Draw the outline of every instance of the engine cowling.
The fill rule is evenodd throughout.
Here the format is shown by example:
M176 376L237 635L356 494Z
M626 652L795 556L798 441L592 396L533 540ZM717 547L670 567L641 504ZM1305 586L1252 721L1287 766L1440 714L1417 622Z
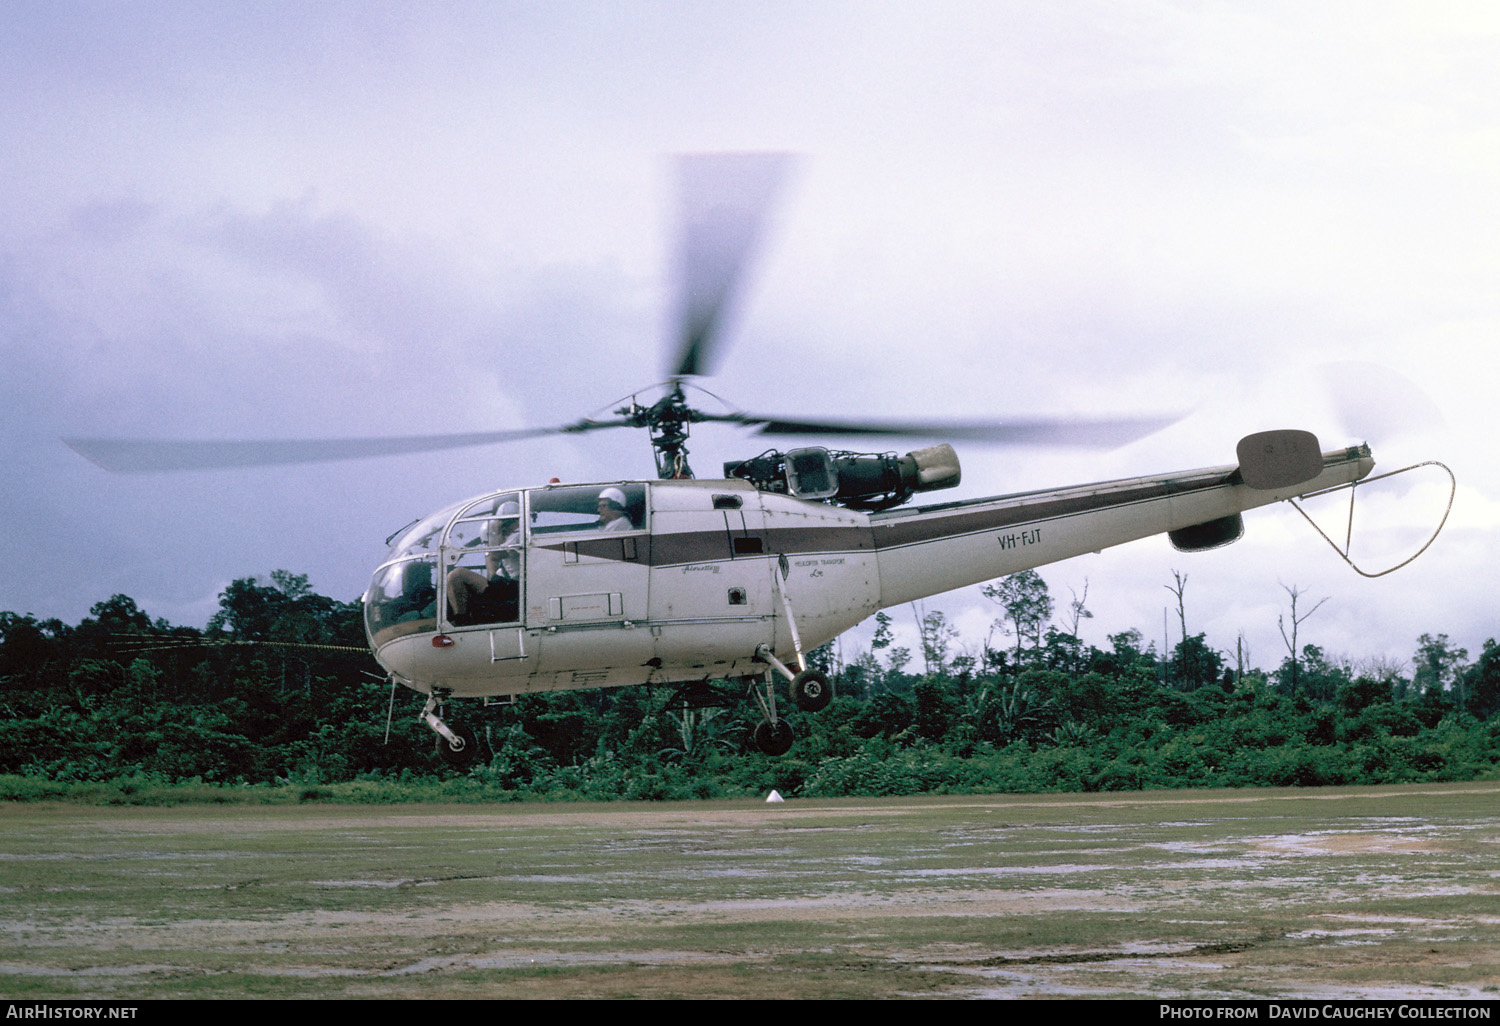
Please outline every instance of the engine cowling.
M961 482L961 470L956 453L950 445L940 444L898 456L894 453L870 454L830 451L819 446L782 452L771 451L747 461L725 464L725 476L747 479L761 490L790 494L801 498L828 501L853 509L878 510L901 504L916 493L954 487Z

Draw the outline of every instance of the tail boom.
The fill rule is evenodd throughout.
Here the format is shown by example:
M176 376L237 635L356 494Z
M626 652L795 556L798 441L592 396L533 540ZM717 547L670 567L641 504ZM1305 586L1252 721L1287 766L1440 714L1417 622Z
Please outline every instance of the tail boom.
M1322 453L1322 470L1316 476L1278 488L1256 488L1246 483L1238 466L1228 466L873 514L871 520L880 580L880 606L888 607L1158 534L1174 532L1234 516L1247 510L1360 480L1371 472L1375 463L1366 445Z

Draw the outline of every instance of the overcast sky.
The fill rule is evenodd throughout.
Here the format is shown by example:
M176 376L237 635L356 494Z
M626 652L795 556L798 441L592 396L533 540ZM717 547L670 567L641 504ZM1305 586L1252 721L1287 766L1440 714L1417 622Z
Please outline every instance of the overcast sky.
M1423 558L1383 579L1361 579L1287 507L1248 514L1246 539L1221 551L1188 556L1158 538L1042 569L1061 605L1088 582L1087 642L1135 626L1160 644L1173 569L1187 573L1187 628L1230 653L1244 630L1254 663L1272 667L1286 654L1276 625L1290 586L1325 602L1301 636L1337 655L1410 657L1419 634L1445 632L1474 655L1494 635L1500 482L1490 423L1500 356L1500 7L1477 3L937 2L161 3L8 1L0 11L0 456L3 462L0 608L73 622L118 591L172 623L203 624L229 581L285 567L342 600L360 595L391 531L460 497L503 486L652 475L646 441L623 433L338 464L148 476L107 474L64 447L62 435L220 438L391 435L546 426L595 412L663 378L671 299L671 153L781 149L801 155L709 388L736 407L788 415L942 417L1191 411L1172 428L1111 454L988 449L962 444L963 498L1233 462L1238 437L1273 426L1310 428L1328 449L1368 439L1381 470L1440 458L1459 476L1449 525ZM1370 488L1357 509L1354 556L1371 570L1399 563L1431 532L1446 505L1445 477L1430 469ZM765 449L764 439L701 426L691 445L699 473ZM972 589L935 599L977 646L995 612Z

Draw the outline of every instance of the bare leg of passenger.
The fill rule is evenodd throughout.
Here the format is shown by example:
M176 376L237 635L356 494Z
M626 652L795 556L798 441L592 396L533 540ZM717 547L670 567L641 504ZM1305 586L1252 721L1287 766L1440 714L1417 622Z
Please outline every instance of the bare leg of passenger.
M488 579L476 572L468 569L458 568L447 574L446 586L449 620L466 614L471 600L475 596L483 593L488 587L489 583Z

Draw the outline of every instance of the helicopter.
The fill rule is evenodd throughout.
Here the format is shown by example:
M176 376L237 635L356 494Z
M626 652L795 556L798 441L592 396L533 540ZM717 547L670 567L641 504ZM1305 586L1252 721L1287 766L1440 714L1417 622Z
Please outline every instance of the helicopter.
M428 696L421 713L446 761L464 766L479 749L473 728L446 718L452 699L510 700L526 693L642 685L670 685L683 703L718 704L750 698L763 714L753 738L766 754L784 755L795 739L776 702L781 681L798 709L816 713L834 697L831 680L808 664L807 654L883 609L1161 533L1184 552L1217 548L1242 537L1246 510L1352 486L1371 475L1375 462L1367 444L1324 451L1312 432L1290 429L1257 432L1239 440L1234 464L931 505L908 506L915 496L959 485L962 470L950 441L907 451L858 452L819 446L775 449L724 463L719 477L699 478L687 463L691 425L721 421L765 435L941 438L1005 444L1117 447L1162 428L1176 418L1133 417L944 422L825 420L704 411L689 404L687 389L711 371L727 311L760 241L771 204L789 165L788 155L735 153L679 158L679 310L662 396L649 404L634 400L606 415L547 428L404 438L243 441L64 439L79 453L110 471L133 472L279 464L414 452L629 427L649 433L657 478L507 487L456 502L394 533L362 599L369 648L392 682Z

